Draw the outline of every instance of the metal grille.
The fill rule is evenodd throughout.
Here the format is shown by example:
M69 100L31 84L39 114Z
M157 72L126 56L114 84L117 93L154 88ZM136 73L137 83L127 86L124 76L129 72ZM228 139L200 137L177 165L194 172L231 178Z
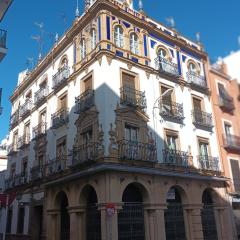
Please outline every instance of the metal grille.
M122 210L119 212L118 217L118 239L121 240L144 240L145 238L144 223L144 211L143 204L141 203L125 203Z
M183 213L183 209L181 204L175 203L169 203L164 215L165 217L165 226L166 236L166 240L186 240L185 229L184 218Z
M204 204L202 211L201 210L202 224L204 240L218 240L216 226L215 217L214 212L213 205L209 204Z
M101 214L96 205L97 204L87 205L86 218L86 229L87 235L86 240L101 240Z

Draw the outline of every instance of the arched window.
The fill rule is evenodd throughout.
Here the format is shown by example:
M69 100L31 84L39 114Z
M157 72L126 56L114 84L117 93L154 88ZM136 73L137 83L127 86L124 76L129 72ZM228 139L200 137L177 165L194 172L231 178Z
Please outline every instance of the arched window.
M114 41L116 46L120 48L123 48L124 44L123 33L123 28L120 26L116 26L114 30Z
M66 57L64 57L61 62L61 64L60 68L63 67L68 66L68 61Z
M158 57L165 58L167 57L167 51L163 48L159 48L157 53Z
M196 64L192 62L191 61L188 65L188 68L189 72L193 73L197 73L198 71Z
M136 33L131 33L130 36L130 49L133 54L138 54L138 46L139 48L138 43L138 37Z
M95 49L96 45L96 31L97 30L93 29L91 31L91 48L92 50Z
M80 43L80 55L82 61L86 56L86 44L85 39L82 39Z

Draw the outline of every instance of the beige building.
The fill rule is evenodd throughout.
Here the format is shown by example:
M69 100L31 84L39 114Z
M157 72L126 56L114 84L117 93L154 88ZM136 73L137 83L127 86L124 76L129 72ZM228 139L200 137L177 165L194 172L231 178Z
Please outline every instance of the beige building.
M142 10L142 5L140 0L140 11L134 11L132 1L97 0L86 1L84 14L80 17L77 15L73 25L32 72L24 72L20 74L17 88L11 97L12 109L8 166L6 177L6 192L9 197L6 231L6 239L89 240L214 240L233 240L237 239L226 187L226 182L219 152L215 126L213 121L211 100L208 82L208 56L198 44L146 16Z

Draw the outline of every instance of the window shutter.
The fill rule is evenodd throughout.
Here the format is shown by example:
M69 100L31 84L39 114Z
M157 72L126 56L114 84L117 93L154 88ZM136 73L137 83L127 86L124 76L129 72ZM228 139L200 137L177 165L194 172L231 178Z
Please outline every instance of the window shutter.
M235 190L235 192L240 192L240 171L239 164L238 160L236 160L230 159L230 162L232 174L233 182Z
M135 76L125 73L124 72L122 76L123 82L123 86L124 86L135 89Z

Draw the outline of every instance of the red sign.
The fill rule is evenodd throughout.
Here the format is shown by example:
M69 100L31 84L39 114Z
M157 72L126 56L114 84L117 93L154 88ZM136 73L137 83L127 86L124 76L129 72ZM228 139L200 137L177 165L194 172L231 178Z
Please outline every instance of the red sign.
M114 204L113 203L109 203L106 205L106 209L107 215L111 217L112 216L115 214L116 208Z

